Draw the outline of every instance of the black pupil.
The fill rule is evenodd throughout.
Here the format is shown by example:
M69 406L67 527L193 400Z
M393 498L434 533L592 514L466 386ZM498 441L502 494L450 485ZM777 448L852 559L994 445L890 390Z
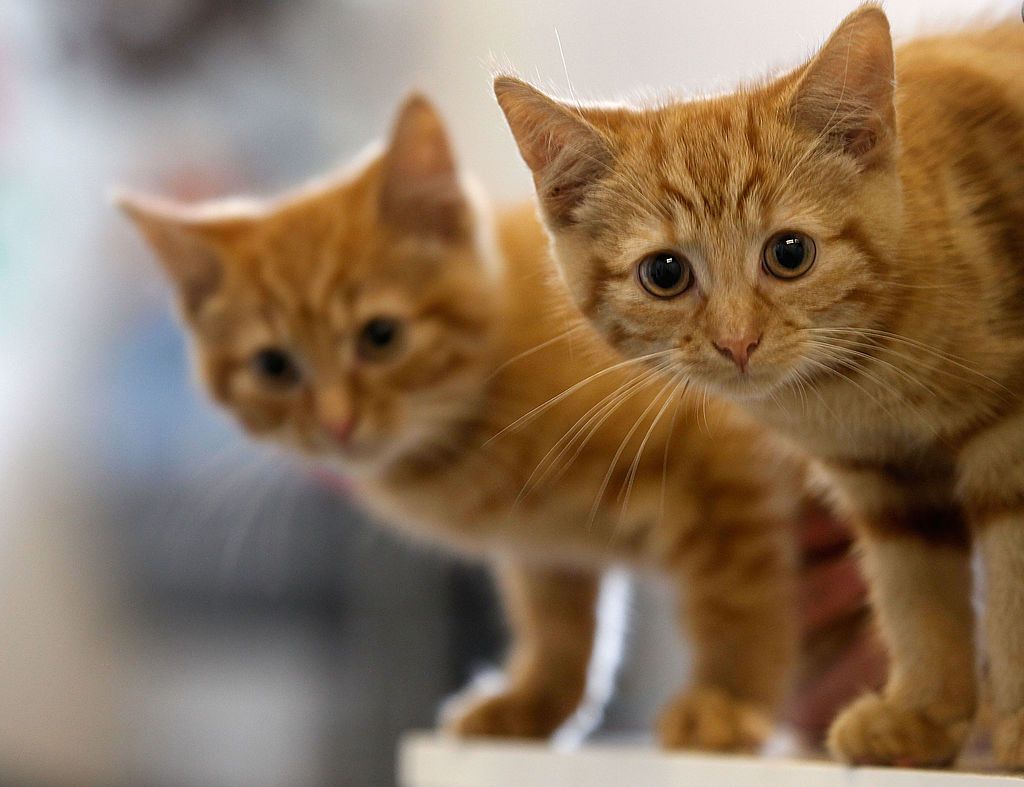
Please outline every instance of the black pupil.
M683 271L680 263L672 255L662 254L654 257L649 268L649 279L656 287L666 290L674 288L681 280Z
M367 340L373 345L377 347L384 347L391 343L395 336L396 332L396 326L393 321L385 318L377 318L369 322L364 329L364 333Z
M292 370L292 364L288 355L280 350L270 348L260 351L255 358L256 365L262 375L269 378L280 379L289 376Z
M789 270L795 270L802 266L806 256L806 252L803 239L798 236L784 236L776 241L774 249L774 256L779 265Z

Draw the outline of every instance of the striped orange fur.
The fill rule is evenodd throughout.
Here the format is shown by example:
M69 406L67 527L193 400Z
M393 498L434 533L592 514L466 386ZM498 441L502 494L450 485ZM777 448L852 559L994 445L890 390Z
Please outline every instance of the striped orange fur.
M679 619L695 649L694 684L667 705L658 727L663 744L727 750L752 748L765 737L791 682L797 627L796 603L797 517L804 504L804 464L753 421L727 405L690 393L682 379L618 359L588 327L551 271L545 235L530 203L491 214L463 189L438 116L423 99L414 97L403 108L388 148L345 175L267 204L176 206L141 197L121 201L159 255L178 291L199 374L212 398L232 412L251 435L276 441L336 467L354 480L361 501L406 532L493 561L514 633L507 690L468 709L454 724L464 734L546 736L565 720L581 699L594 635L596 586L601 572L612 563L657 569L677 585L685 602ZM867 635L856 582L842 609L826 611L829 642L808 646L819 672ZM865 668L844 685L843 697L873 677ZM806 727L819 724L820 708L805 707ZM379 318L391 320L390 333L368 329ZM289 365L265 352L286 352ZM814 703L836 702L826 691Z
M968 545L977 544L987 573L986 650L996 699L996 756L1007 767L1024 768L1024 304L1024 26L1017 20L911 41L894 51L886 16L869 4L848 17L814 58L790 73L719 97L638 109L565 106L511 77L496 81L497 95L535 180L556 255L576 301L613 344L630 357L672 350L677 369L698 384L739 401L815 455L837 498L858 526L877 610L894 662L884 693L863 698L837 719L830 737L835 754L854 762L944 764L955 758L974 714L976 689ZM682 291L645 287L639 272L656 270L662 283L687 275Z

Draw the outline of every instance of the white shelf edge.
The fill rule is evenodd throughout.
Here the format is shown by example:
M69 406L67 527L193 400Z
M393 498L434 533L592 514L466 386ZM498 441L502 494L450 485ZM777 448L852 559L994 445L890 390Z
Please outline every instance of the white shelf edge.
M960 771L883 768L851 768L828 762L760 757L666 753L647 746L595 743L570 751L558 751L545 744L510 741L460 741L442 734L410 732L402 741L399 754L399 782L402 787L596 787L767 787L975 787L1022 786L1024 779L1013 775L972 773Z

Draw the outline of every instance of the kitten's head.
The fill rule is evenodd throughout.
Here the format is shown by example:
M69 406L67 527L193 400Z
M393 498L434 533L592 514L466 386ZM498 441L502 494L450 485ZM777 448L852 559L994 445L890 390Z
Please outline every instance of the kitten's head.
M486 235L462 189L442 124L430 104L414 96L402 108L387 149L351 173L268 204L223 203L183 207L148 198L122 197L119 202L153 247L177 291L200 375L212 397L235 415L248 432L315 454L335 458L350 472L372 472L401 455L444 440L475 405L488 369L496 283Z
M501 77L494 88L524 158L532 170L542 210L562 271L577 302L616 347L633 356L665 350L695 380L731 397L758 397L837 361L824 339L835 345L853 337L844 331L882 324L893 307L891 255L899 230L901 206L893 99L893 51L887 19L877 7L867 5L847 18L815 58L800 68L774 81L725 96L643 110L572 106L556 102L518 79Z

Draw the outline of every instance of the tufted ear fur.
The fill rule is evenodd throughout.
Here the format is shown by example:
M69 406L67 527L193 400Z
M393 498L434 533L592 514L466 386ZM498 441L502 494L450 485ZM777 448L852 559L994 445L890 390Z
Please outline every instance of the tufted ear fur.
M550 98L527 83L511 77L499 77L494 83L495 93L523 158L532 171L536 188L545 217L553 227L563 227L575 223L574 211L583 199L589 187L607 172L612 160L610 148L597 129L572 109Z
M874 5L866 5L851 14L843 21L818 54L807 66L797 85L791 107L792 115L797 125L856 159L862 168L868 169L892 152L896 140L894 98L894 55L889 23L881 9Z

